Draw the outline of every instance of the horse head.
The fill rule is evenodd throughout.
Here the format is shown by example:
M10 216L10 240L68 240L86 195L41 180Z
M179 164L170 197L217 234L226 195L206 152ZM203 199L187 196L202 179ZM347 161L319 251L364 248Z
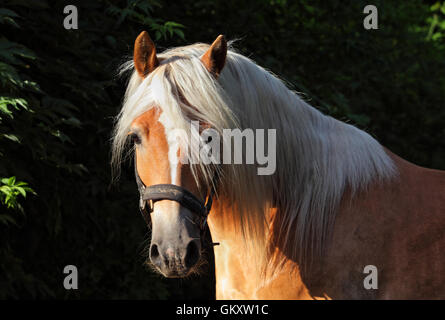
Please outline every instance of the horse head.
M154 106L135 118L130 127L129 135L135 148L135 173L140 193L140 206L147 222L152 226L152 236L149 252L149 257L153 265L166 277L184 277L196 270L201 258L202 243L206 225L206 219L211 207L213 186L200 187L192 171L191 164L187 163L181 143L181 138L175 127L173 119L158 106ZM155 46L146 32L142 32L135 41L134 58L134 67L142 81L153 72L164 62L157 57ZM202 64L214 77L218 77L224 65L227 49L226 41L223 36L219 36L201 58Z

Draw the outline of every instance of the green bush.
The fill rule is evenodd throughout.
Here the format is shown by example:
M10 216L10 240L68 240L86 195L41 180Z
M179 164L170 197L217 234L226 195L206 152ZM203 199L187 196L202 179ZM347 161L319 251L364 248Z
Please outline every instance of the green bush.
M110 185L110 137L114 117L119 110L126 82L116 77L118 66L132 55L133 42L141 30L149 30L159 49L196 42L212 42L221 32L231 39L240 39L234 44L240 51L283 78L315 107L335 117L355 124L371 133L388 148L414 163L445 170L445 93L444 2L426 4L418 1L375 1L379 14L379 30L365 30L362 26L366 1L339 1L233 0L97 1L73 2L79 9L79 30L64 30L63 25L65 1L37 1L5 0L0 11L0 177L13 177L2 179L0 187L0 298L212 298L214 287L211 262L206 275L188 280L166 280L143 267L143 240L150 238L137 209L138 197L130 162L124 166L121 181L116 185ZM63 267L70 263L79 268L79 290L67 291L63 288Z

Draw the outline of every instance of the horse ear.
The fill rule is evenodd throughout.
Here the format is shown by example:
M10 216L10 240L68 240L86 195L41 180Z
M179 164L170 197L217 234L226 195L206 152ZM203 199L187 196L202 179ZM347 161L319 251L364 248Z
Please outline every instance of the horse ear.
M159 65L159 61L156 55L156 50L155 46L153 42L146 31L144 31L139 34L135 41L134 52L134 64L135 68L141 77L144 78L151 72Z
M222 70L225 64L227 52L227 41L223 35L219 35L215 41L214 41L210 47L204 54L201 59L202 62L208 71L212 73L217 77L218 77Z

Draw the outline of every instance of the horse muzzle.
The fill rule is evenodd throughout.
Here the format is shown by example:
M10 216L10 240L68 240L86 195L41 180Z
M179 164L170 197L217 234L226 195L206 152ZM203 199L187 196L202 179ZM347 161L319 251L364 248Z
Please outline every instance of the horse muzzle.
M185 277L189 275L193 270L200 258L201 244L199 240L195 239L187 241L187 245L181 246L175 246L170 243L162 244L152 241L150 248L150 259L152 263L165 277L174 278Z

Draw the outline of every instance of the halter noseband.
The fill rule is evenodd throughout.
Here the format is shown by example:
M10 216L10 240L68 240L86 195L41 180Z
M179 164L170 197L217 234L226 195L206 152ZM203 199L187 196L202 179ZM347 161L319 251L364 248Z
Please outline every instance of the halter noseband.
M151 223L150 214L153 210L154 202L162 200L169 200L176 201L199 217L199 226L201 234L201 241L205 234L207 222L207 217L210 211L212 205L214 192L214 188L213 185L208 196L206 203L197 198L194 194L183 187L171 184L159 184L146 187L140 177L137 170L136 159L136 155L135 157L134 164L136 181L139 189L140 197L139 208L148 226ZM147 210L147 201L149 205Z

